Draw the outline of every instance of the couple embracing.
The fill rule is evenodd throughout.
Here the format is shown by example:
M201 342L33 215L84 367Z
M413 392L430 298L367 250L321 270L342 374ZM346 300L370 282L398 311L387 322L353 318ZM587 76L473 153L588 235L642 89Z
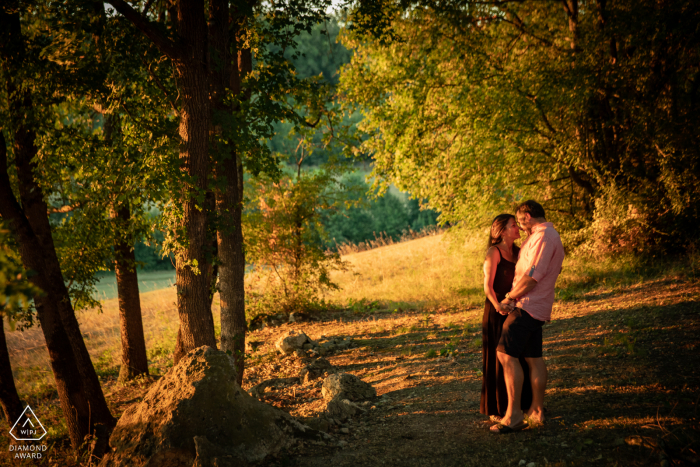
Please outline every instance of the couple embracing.
M529 199L518 206L515 216L503 213L494 219L490 232L489 247L484 265L484 289L487 296L483 322L483 380L480 411L497 423L490 428L492 433L503 434L522 430L529 425L545 423L544 397L548 373L542 355L542 326L550 320L555 293L554 288L565 255L560 237L551 223L546 221L544 208L538 203ZM514 243L520 236L521 229L529 234L519 249Z

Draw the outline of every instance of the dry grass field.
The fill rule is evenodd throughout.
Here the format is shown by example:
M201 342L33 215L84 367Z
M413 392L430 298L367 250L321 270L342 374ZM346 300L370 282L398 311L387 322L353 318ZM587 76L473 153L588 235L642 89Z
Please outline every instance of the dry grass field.
M438 235L345 256L352 269L333 276L343 289L325 297L339 307L319 315L319 321L286 324L249 333L249 339L263 343L250 357L244 381L245 389L268 378L295 375L303 362L298 357L278 357L272 346L277 336L290 329L302 330L320 342L336 337L351 337L360 346L328 357L332 364L373 384L381 397L365 415L327 428L336 439L327 446L303 445L267 461L266 465L295 466L413 465L417 466L546 465L700 465L700 372L698 337L700 330L700 282L686 264L665 264L653 268L624 257L598 263L569 258L560 277L553 321L545 327L545 358L551 372L546 401L549 419L545 425L507 436L490 435L486 418L479 414L479 395L481 386L482 244L480 236L464 240ZM70 455L39 329L7 333L18 391L48 427L50 448L44 460L45 465L87 465L85 460ZM116 300L105 301L102 313L82 312L79 320L114 414L118 415L144 395L153 379L146 379L124 386L116 382L119 342ZM155 377L168 370L177 324L174 289L166 289L141 295L151 368ZM318 386L311 384L267 393L265 400L312 424L317 421L323 404Z

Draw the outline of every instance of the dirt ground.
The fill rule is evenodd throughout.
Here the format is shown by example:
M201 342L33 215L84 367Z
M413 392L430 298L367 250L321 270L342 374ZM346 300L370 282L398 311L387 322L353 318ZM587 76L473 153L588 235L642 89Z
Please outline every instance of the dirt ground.
M645 283L626 289L591 292L557 304L552 322L544 328L545 359L550 373L546 399L548 419L543 426L508 435L493 435L487 430L491 423L479 411L481 383L481 310L433 310L429 313L376 313L372 315L341 314L326 322L297 323L251 333L250 339L266 342L256 353L267 361L250 368L244 386L250 386L267 378L294 375L301 363L295 358L273 357L272 344L277 336L290 328L305 331L311 338L352 337L360 347L328 357L332 364L374 385L380 398L366 414L343 423L330 425L329 431L336 439L328 445L301 445L268 461L264 465L311 467L369 465L423 466L582 465L700 465L700 425L698 421L699 385L700 288L697 283L674 277ZM323 406L319 387L310 385L271 393L266 400L296 416L314 423ZM432 348L438 356L426 356Z
M420 311L364 309L320 315L323 320L283 325L249 333L248 340L261 343L249 359L243 387L247 389L269 378L296 376L304 362L301 358L277 355L273 345L278 336L290 329L301 330L322 343L336 337L352 338L357 346L325 357L340 370L356 375L376 388L378 395L365 414L341 423L324 417L320 381L264 393L265 401L334 436L327 444L299 444L260 465L317 467L338 466L543 466L547 465L666 466L700 466L700 424L697 413L700 402L700 281L671 276L622 288L599 286L592 292L566 294L567 300L556 303L552 322L544 327L545 360L550 373L545 403L549 420L542 426L509 435L491 435L487 418L479 413L481 382L481 309L466 310L438 308ZM105 385L106 396L115 416L142 399L150 384L146 380L124 387L112 382ZM42 465L87 465L89 461L71 455L67 438L53 442ZM54 406L57 420L61 413L56 398L32 401L46 412Z

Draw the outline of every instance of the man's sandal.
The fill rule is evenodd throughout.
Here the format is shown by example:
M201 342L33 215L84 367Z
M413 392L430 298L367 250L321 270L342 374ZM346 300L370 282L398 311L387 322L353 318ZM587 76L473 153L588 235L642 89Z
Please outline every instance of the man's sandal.
M518 424L512 427L501 424L494 425L490 428L490 432L496 434L507 434L523 430L528 427L527 423L523 420Z

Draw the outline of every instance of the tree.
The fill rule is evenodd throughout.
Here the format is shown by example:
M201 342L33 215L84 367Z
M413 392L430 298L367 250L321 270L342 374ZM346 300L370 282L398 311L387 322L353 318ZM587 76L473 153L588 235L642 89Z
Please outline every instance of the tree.
M338 289L330 279L330 271L343 270L346 266L337 252L327 249L328 238L323 221L343 204L348 197L344 187L337 182L338 173L330 167L305 172L301 171L302 158L298 158L297 174L287 173L278 180L261 177L251 180L250 199L244 218L247 256L251 263L255 265L256 273L265 283L265 294L249 299L253 304L251 313L278 311L285 313L304 311L315 306L324 290Z
M82 443L86 435L96 433L105 446L107 434L116 422L109 411L96 374L83 340L63 276L53 241L45 194L37 180L39 173L37 147L38 114L33 102L40 90L33 78L32 67L43 66L54 72L46 62L33 55L40 50L22 33L19 4L4 5L0 13L0 29L3 35L0 45L0 56L2 63L9 124L0 133L0 214L10 226L19 248L23 266L31 275L31 282L45 293L34 296L38 319L44 333L59 396L73 447L77 449ZM8 171L8 160L14 161L20 201L15 196ZM12 147L11 160L8 154L4 131L11 135Z
M180 0L168 14L174 38L169 38L153 23L122 0L115 0L110 3L148 37L170 58L177 74L182 109L179 113L181 144L180 157L191 185L196 181L196 188L181 193L180 200L185 207L176 244L181 245L178 255L178 297L193 293L187 284L193 284L191 289L213 293L207 286L212 255L207 255L207 228L206 209L197 210L198 205L203 205L208 192L215 195L218 266L222 316L222 348L233 353L242 380L245 325L243 277L245 269L241 223L244 165L253 173L277 171L276 159L259 143L260 137L269 137L272 122L281 118L304 119L289 109L287 94L299 88L308 97L313 86L299 86L284 53L299 33L325 17L325 2L291 2L269 7L243 2L231 6L227 1L211 1L206 11L204 1ZM213 327L193 337L191 324L181 322L181 341L175 357L199 345L213 345ZM205 313L204 296L179 302L181 320L197 318L208 323L211 313ZM253 45L256 50L257 69L253 69ZM253 7L261 9L257 18Z
M182 173L182 187L178 197L178 204L181 208L175 231L175 240L179 246L176 253L176 280L180 326L178 334L178 351L175 356L175 362L187 351L203 345L216 347L213 320L209 304L211 289L210 265L212 260L207 231L207 211L203 206L211 175L211 165L209 155L209 134L212 120L212 105L209 95L210 89L211 55L207 46L209 34L203 1L193 0L179 0L167 14L174 41L144 15L122 0L112 0L111 4L146 36L171 60L176 73L181 102L178 109L180 144L179 155ZM215 2L211 2L212 11L216 11Z
M696 28L700 10L695 2L597 2L580 6L577 0L558 2L474 2L466 0L443 3L417 2L411 6L395 1L381 15L387 28L363 28L360 20L344 38L347 47L354 48L353 62L342 71L341 85L349 101L360 107L366 116L361 125L368 137L361 149L374 155L376 174L419 197L442 212L443 220L479 223L523 198L537 197L562 227L577 229L597 222L590 235L598 235L619 218L637 223L643 236L632 244L644 249L646 241L674 248L683 242L685 226L698 216L697 150L698 84L697 63L700 37Z

